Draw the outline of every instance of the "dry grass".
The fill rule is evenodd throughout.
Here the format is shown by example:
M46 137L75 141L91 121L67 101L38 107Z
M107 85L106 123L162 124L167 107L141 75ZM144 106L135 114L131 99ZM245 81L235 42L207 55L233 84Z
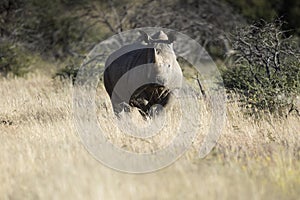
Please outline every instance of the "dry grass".
M199 147L200 140L195 141L194 146L179 160L171 166L154 173L139 175L126 174L114 171L100 164L87 152L76 134L73 123L72 106L72 94L73 90L70 84L54 84L50 78L41 75L22 79L0 80L0 145L1 154L0 159L0 199L298 199L300 195L300 118L291 116L287 119L276 119L267 115L265 119L256 120L244 118L236 103L228 104L228 117L225 130L217 145L205 160L198 160L196 151Z

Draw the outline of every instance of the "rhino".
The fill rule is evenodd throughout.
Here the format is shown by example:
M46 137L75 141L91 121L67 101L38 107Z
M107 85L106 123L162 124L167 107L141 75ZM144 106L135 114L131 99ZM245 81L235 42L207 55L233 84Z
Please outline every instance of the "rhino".
M162 31L160 31L151 36L140 30L141 37L139 42L124 46L111 54L106 61L104 75L104 85L107 92L110 97L113 109L117 117L121 111L130 111L131 107L137 107L143 117L153 115L153 108L160 104L160 108L166 107L175 96L181 88L183 75L180 67L176 59L173 47L173 43L175 39L174 34L170 33L168 35Z

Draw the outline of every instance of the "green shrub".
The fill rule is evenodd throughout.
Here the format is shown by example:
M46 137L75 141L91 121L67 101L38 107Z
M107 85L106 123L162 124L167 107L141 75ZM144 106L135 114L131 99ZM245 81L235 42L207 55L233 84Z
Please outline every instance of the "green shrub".
M271 21L277 18L277 17L281 17L283 20L288 22L282 27L286 30L291 30L294 34L298 34L300 37L300 1L298 0L254 0L222 0L228 3L237 11L249 21L255 21L261 19L268 20L266 21Z
M1 41L0 46L0 74L3 76L7 76L11 74L15 76L22 76L26 74L29 70L30 65L31 61L30 57L25 53L23 49L15 44L13 44L6 42Z
M75 82L76 78L80 65L81 59L77 58L72 58L71 56L67 62L66 60L67 64L66 63L65 67L64 67L58 70L55 74L53 78L57 78L61 80L67 79L71 79L73 84Z
M261 22L261 23L245 27L237 31L233 38L233 47L235 51L235 60L234 65L222 71L223 79L225 87L230 91L234 91L240 94L242 103L251 114L261 111L266 111L280 115L284 114L282 111L293 106L293 101L300 92L300 68L299 49L290 38L285 38L280 28L282 23L268 23Z

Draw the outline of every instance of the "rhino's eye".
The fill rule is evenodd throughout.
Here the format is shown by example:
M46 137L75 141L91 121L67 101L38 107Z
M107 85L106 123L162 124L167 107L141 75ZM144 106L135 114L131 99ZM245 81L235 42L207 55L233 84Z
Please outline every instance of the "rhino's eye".
M157 56L158 55L162 52L161 51L160 49L156 49Z

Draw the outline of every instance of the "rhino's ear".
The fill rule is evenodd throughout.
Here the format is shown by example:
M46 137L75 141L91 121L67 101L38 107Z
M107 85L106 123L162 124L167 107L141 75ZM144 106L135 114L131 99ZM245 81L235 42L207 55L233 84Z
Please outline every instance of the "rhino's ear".
M176 39L176 33L177 32L173 31L169 33L168 34L168 43L173 43Z
M150 43L151 39L151 37L145 32L141 30L139 30L139 32L141 35L142 41L146 42L147 44Z

